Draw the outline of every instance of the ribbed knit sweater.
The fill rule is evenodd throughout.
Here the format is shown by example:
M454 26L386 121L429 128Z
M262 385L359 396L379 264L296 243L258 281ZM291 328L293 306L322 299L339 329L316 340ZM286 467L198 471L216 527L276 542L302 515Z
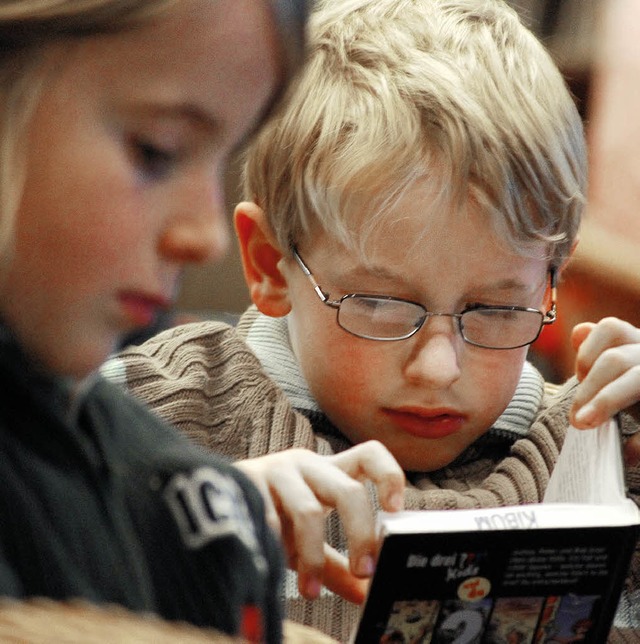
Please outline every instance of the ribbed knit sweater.
M309 449L321 454L332 454L348 448L351 444L318 413L297 413L281 387L265 373L260 362L241 337L247 327L240 324L240 330L218 322L202 322L169 329L138 347L131 347L107 364L105 371L110 378L121 381L127 388L198 443L234 460L255 457L292 447ZM546 386L537 412L525 436L505 441L488 442L470 459L460 459L442 470L426 475L409 475L405 498L406 509L460 509L540 502L564 439L575 381L571 380L561 388ZM327 591L316 601L306 601L296 594L295 580L289 579L287 585L287 617L322 630L340 641L347 641L359 614L359 609ZM636 554L618 621L640 625L640 595L637 590L640 558ZM330 515L326 540L340 551L346 548L343 532L335 515ZM640 470L627 471L627 481L632 497L640 493ZM639 426L630 415L622 414L622 435L636 432Z

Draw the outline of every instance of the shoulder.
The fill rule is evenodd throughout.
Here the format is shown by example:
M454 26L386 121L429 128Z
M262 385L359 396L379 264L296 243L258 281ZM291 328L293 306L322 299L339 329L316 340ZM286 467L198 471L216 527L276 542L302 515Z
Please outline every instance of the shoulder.
M139 461L154 463L158 455L179 455L182 460L196 463L209 456L186 439L184 435L158 415L144 403L114 383L100 376L95 381L85 397L83 404L83 413L87 420L96 431L108 434L112 445L128 463L133 464Z
M272 385L255 356L231 326L218 322L209 321L180 326L161 333L140 345L127 348L105 364L101 371L107 378L120 384L170 422L179 426L193 422L211 424L216 417L221 421L247 405L260 404L260 400L269 396Z
M110 368L115 364L123 365L127 387L131 389L140 386L138 382L161 378L184 377L186 371L191 375L219 372L219 368L231 359L252 364L256 362L251 352L232 326L222 322L212 321L205 321L175 327L158 334L140 345L129 347L121 352L106 364L102 370L108 377Z
M195 442L232 459L252 457L290 447L314 448L314 436L308 421L293 410L286 395L264 371L258 359L233 327L219 322L201 322L174 328L157 335L140 346L130 347L108 362L102 370L110 379L124 385L130 393L150 407L154 412L185 433Z
M252 326L260 315L258 308L252 303L241 316L236 326L238 332L240 336L246 339Z

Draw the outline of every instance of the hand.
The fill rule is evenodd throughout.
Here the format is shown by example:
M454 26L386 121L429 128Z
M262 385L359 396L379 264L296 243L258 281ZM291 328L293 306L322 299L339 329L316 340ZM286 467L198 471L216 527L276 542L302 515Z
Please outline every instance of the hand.
M620 411L640 402L640 330L627 322L614 318L605 318L596 324L590 323L579 324L573 330L571 338L573 346L577 351L575 367L576 375L580 381L570 413L570 421L576 428L590 428L598 426Z
M402 470L388 450L379 441L368 441L336 455L322 456L308 450L292 449L238 462L234 464L251 478L265 497L267 519L272 527L281 535L287 555L289 567L298 572L300 594L311 600L319 595L322 585L351 601L362 603L366 592L366 579L373 573L378 547L373 507L364 482L368 480L375 484L382 509L389 511L401 510L403 506L405 480ZM349 547L349 562L324 542L325 514L329 508L336 508L342 521Z

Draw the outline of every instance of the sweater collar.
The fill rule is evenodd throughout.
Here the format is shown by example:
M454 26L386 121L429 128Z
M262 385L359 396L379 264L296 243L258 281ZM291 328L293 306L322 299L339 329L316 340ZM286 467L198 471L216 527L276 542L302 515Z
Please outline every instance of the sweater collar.
M258 313L247 334L247 342L260 361L265 371L285 392L294 408L307 412L317 413L321 411L311 393L293 353L289 337L287 317L274 318ZM520 379L513 397L506 409L493 425L487 434L488 437L511 443L527 435L530 427L536 416L543 398L544 381L541 375L529 362L525 362Z

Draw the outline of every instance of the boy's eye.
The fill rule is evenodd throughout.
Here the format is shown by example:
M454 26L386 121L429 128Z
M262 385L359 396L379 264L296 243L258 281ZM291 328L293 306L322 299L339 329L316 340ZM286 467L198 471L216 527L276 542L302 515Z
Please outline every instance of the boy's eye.
M159 147L151 142L142 139L132 140L132 148L135 165L146 175L153 178L161 178L171 171L176 161L177 153Z

